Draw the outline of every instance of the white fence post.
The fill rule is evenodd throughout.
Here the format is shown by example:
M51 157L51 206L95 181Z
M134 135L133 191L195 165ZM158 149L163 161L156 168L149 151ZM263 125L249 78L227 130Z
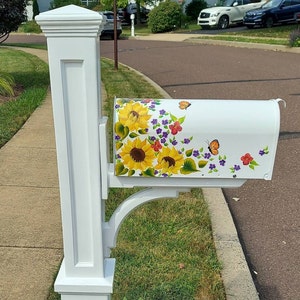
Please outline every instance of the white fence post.
M37 22L41 27L47 39L53 108L57 151L62 217L64 248L64 259L55 283L55 290L61 294L63 300L111 299L115 259L104 259L102 239L103 224L101 208L101 181L99 145L107 141L100 141L98 128L101 117L100 55L99 42L99 29L102 22L101 16L97 13L74 5L70 5L43 13L36 17Z

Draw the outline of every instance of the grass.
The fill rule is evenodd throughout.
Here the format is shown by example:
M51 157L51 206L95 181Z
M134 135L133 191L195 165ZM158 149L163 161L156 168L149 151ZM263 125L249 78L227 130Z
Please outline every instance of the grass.
M146 204L138 208L126 218L118 235L117 247L112 252L111 257L115 257L117 261L114 282L113 300L135 299L140 300L170 300L211 299L220 300L225 299L224 288L220 274L221 266L217 259L212 236L210 219L206 202L204 200L200 189L194 189L189 193L181 194L178 199L164 199ZM112 127L113 100L115 96L142 98L144 97L161 98L161 94L143 78L125 66L119 65L118 71L114 70L113 61L102 58L101 63L101 72L107 95L104 109L110 120L110 127ZM106 202L106 218L109 218L121 202L139 189L120 189L114 188L110 189L109 198ZM47 300L57 300L61 297L52 290Z
M14 136L14 135L21 127L33 112L41 103L45 98L49 84L48 65L36 57L20 51L4 48L0 48L0 72L8 73L14 77L15 83L22 86L23 90L22 94L14 100L6 101L0 105L0 147L1 147Z

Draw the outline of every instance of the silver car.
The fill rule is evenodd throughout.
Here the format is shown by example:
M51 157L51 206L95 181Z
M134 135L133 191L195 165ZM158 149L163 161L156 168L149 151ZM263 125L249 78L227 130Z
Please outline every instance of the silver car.
M104 21L105 21L103 29L101 33L100 37L111 37L113 40L114 36L114 13L111 11L103 11L98 13L102 15ZM117 38L119 38L122 32L121 20L120 20L118 16L117 17Z

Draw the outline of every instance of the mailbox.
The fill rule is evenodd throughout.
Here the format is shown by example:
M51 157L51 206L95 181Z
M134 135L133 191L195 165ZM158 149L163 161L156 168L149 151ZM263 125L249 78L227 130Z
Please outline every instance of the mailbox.
M114 127L114 175L123 177L146 178L151 178L214 179L271 179L279 134L280 120L279 99L265 100L223 100L203 99L199 100L173 99L139 99L115 98Z

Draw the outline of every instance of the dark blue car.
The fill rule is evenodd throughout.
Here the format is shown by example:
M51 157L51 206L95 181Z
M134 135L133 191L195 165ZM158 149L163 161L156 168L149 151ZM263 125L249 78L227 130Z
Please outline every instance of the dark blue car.
M266 3L259 9L248 11L245 15L244 19L244 23L248 28L252 28L257 25L270 28L275 24L280 24L285 23L296 22L300 20L300 0L271 0Z

